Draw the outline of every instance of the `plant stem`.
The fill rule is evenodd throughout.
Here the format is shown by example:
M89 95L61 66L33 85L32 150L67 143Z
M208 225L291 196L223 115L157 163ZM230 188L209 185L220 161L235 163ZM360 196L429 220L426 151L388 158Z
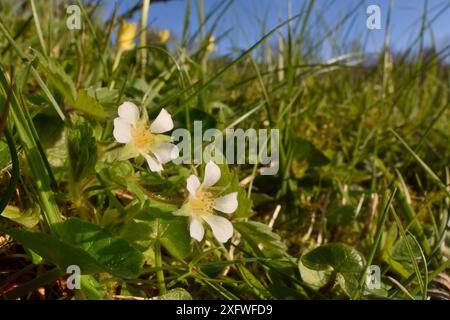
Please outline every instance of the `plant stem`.
M116 70L119 65L121 58L123 50L119 49L118 50L115 57L112 68L112 73L113 75L115 70ZM114 88L115 82L113 79L110 84L109 89L112 90Z
M159 294L162 295L166 293L166 288L162 263L161 248L159 241L156 241L154 248L155 250L155 263L157 268L158 268L156 272L157 281L158 281Z
M147 22L148 14L149 10L150 0L144 0L143 2L141 14L140 27L140 31L139 46L142 50L139 50L140 55L141 71L141 76L144 77L145 75L145 69L147 62L147 50L143 49L146 45L146 36Z

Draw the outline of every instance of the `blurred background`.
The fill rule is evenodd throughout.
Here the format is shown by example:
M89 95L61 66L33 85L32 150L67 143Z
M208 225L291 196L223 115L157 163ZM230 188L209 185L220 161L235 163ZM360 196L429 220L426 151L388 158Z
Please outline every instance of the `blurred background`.
M383 48L388 29L390 36L390 48L395 53L414 47L412 54L420 51L420 46L429 47L434 45L437 51L450 44L450 0L375 0L369 1L349 0L345 1L329 0L315 1L306 32L317 41L317 46L321 48L321 58L327 59L357 50L362 50L368 53L380 52ZM304 12L310 1L300 0L205 0L204 5L204 15L209 18L205 23L206 29L215 29L216 36L219 40L217 44L217 55L233 54L249 47L259 40L266 33L291 16ZM149 26L155 29L170 29L173 38L181 39L187 2L190 6L189 23L189 32L194 33L199 31L198 1L188 0L153 0L149 12ZM139 22L141 2L137 0L127 1L99 1L104 5L106 18L110 17L116 5L119 14L128 14L129 19ZM378 30L368 30L366 26L367 13L366 8L370 5L378 5L381 10L382 29ZM299 24L298 20L291 23L292 29ZM287 34L287 28L282 28L280 32ZM422 31L424 35L419 42L419 37ZM447 64L450 59L446 57Z

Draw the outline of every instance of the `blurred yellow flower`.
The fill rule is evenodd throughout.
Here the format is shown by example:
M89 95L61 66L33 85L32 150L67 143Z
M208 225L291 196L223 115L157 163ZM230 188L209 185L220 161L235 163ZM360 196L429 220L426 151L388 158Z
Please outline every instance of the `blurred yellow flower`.
M211 35L208 40L208 46L207 44L206 51L208 52L212 52L216 50L215 37L214 35Z
M170 36L170 31L167 29L163 29L157 33L157 35L159 42L164 44L165 43L169 40Z
M126 21L122 20L120 23L120 28L119 26L117 45L119 50L124 51L133 49L135 45L134 40L137 34L137 24L133 23L127 23Z

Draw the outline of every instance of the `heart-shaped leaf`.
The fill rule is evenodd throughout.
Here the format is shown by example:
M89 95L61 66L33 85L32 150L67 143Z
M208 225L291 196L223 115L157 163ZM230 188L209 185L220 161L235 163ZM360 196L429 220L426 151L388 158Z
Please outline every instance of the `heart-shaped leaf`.
M364 258L357 250L343 243L330 243L319 247L310 251L301 257L301 261L303 265L309 269L320 271L333 271L337 273L337 278L340 285L344 292L350 296L358 287L360 277L364 267Z

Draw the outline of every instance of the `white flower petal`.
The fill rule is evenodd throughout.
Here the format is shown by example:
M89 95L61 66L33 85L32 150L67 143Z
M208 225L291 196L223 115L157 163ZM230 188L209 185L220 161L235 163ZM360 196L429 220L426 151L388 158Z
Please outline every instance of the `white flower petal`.
M171 160L177 159L179 156L180 151L178 147L175 145L173 145L173 146L170 157L171 157Z
M174 145L170 143L161 143L156 146L156 147L152 149L152 151L158 160L162 163L166 163L174 159L172 155L178 154L178 148Z
M142 155L146 158L144 159L146 159L151 171L156 172L162 171L163 169L162 165L161 164L158 160L154 158L151 155L145 154Z
M138 107L133 103L128 101L123 103L123 104L119 106L118 111L119 117L124 119L128 121L131 124L135 125L139 118L140 113Z
M204 235L204 228L202 224L198 219L194 218L191 220L190 227L190 233L191 237L198 241L200 241L203 239Z
M221 173L220 169L214 162L210 161L206 164L205 171L205 175L203 180L202 187L210 187L217 183L217 181L220 179Z
M215 199L214 208L215 209L222 212L230 214L234 212L237 209L238 205L237 196L237 192L233 192L231 193L226 195Z
M216 239L220 242L224 243L228 241L228 239L230 239L233 234L233 227L232 223L228 220L226 218L214 215L203 215L202 218L209 224Z
M197 191L200 186L200 182L197 176L193 175L191 175L187 180L187 190L188 190L191 197L194 198L195 198L196 194Z
M117 141L121 143L127 143L131 141L132 140L131 131L131 127L130 123L123 119L118 117L114 119L114 126L113 135L116 140Z
M166 132L170 130L174 127L173 121L171 116L163 107L160 112L158 116L156 118L152 123L150 127L151 132L154 133L161 133Z

